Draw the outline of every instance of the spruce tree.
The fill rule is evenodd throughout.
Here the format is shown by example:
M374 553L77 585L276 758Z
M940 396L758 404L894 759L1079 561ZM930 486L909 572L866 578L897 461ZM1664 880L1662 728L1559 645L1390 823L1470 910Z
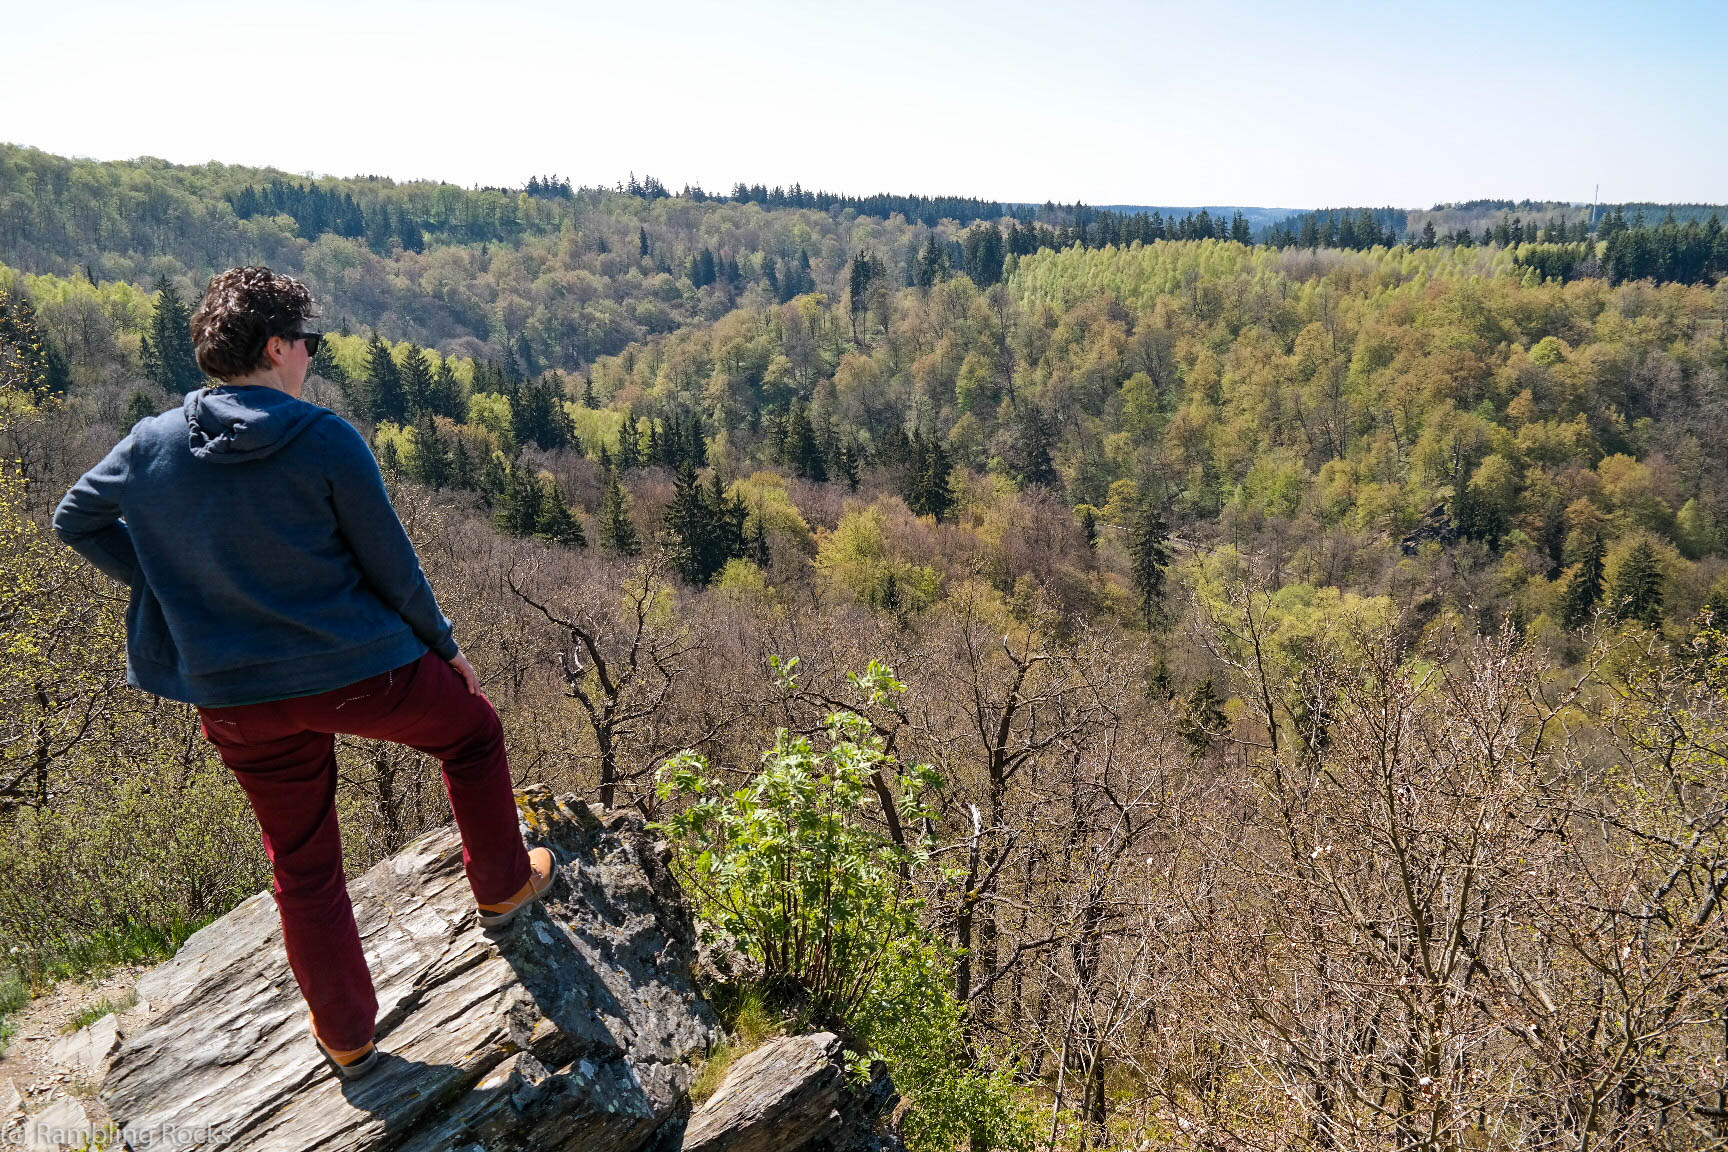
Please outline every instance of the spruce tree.
M415 479L436 490L453 484L455 469L450 446L438 429L430 411L422 414L414 429L416 456Z
M468 396L460 380L455 376L449 358L442 358L432 381L427 405L433 413L444 416L459 423L466 423L468 415Z
M161 276L155 283L156 300L150 328L143 340L143 358L146 375L161 388L175 395L182 395L201 386L204 376L198 366L190 329L190 311L166 276Z
M320 342L318 351L313 357L308 369L309 374L318 376L343 388L346 394L350 382L347 374L336 360L332 344L327 340Z
M841 441L837 446L834 456L835 464L834 471L840 478L845 480L850 491L854 492L858 490L860 474L858 449L846 441Z
M395 229L389 208L386 203L380 203L374 211L366 214L366 244L373 253L382 256L390 255L392 241L395 237Z
M361 405L367 417L374 422L389 421L401 424L406 422L407 412L401 372L385 342L374 331L368 345L367 371Z
M750 521L745 543L745 555L753 563L765 569L770 565L772 557L770 545L765 526L764 508L759 504L754 515Z
M1179 732L1196 752L1203 752L1210 747L1214 739L1226 729L1228 721L1211 677L1207 677L1184 698L1181 715L1178 722Z
M828 476L820 444L803 402L794 400L787 418L779 462L793 468L799 477L816 481L826 481Z
M506 534L520 537L533 533L541 520L544 492L538 476L524 463L519 460L509 466L504 491L493 511L492 522L497 530Z
M424 252L425 243L424 234L419 224L404 209L397 217L397 236L404 250L416 253Z
M636 417L632 414L626 416L619 434L619 446L617 454L617 466L620 471L627 471L641 466L641 439Z
M431 411L434 379L432 370L424 350L411 343L399 366L399 376L406 422L418 422L422 414Z
M629 502L616 468L607 465L605 486L599 518L600 543L605 549L622 556L636 556L641 550L635 526L630 514Z
M476 487L480 494L482 506L495 511L504 504L510 486L512 465L502 452L493 451L482 466L476 481Z
M1589 621L1593 610L1601 600L1604 588L1604 562L1606 546L1599 532L1592 535L1579 562L1574 568L1563 590L1560 605L1560 621L1563 628L1575 632Z
M538 537L568 547L585 547L587 542L581 523L567 503L560 487L554 482L542 487L538 517L533 532Z
M868 308L868 293L875 269L873 262L867 254L861 251L854 254L850 263L848 287L848 300L853 344L860 343L859 326L860 317Z
M32 304L27 296L0 288L0 389L8 389L43 397L58 395L65 391L69 383L65 363L41 329Z
M160 407L158 397L150 391L140 388L135 390L129 395L124 417L125 426L131 427L141 420L155 415Z
M455 438L452 454L451 479L452 486L464 490L475 488L478 482L478 477L475 471L472 455L469 451L465 437L459 435Z
M745 528L749 508L740 497L726 497L723 484L716 472L706 487L698 481L694 468L686 461L680 467L675 481L673 498L666 511L663 523L670 537L670 551L674 567L687 583L703 586L711 582L728 560L745 556Z
M1622 560L1613 587L1612 600L1616 617L1621 620L1638 621L1654 628L1661 623L1663 600L1663 576L1654 550L1647 541L1642 541Z
M1168 528L1160 509L1150 500L1144 500L1134 512L1127 534L1127 548L1131 561L1130 577L1145 622L1150 629L1157 619L1163 596L1165 576L1172 557Z
M707 496L707 502L714 527L711 561L716 575L728 560L746 557L746 527L750 510L741 496L727 497L720 474L716 471L710 474Z
M951 461L938 436L926 437L916 428L903 447L904 460L901 493L911 511L917 515L928 515L940 522L955 501L950 486Z
M707 564L711 553L710 542L714 534L707 503L693 468L687 463L679 469L675 479L673 496L665 511L662 522L670 538L669 552L674 569L686 583L699 586L706 584L711 573Z

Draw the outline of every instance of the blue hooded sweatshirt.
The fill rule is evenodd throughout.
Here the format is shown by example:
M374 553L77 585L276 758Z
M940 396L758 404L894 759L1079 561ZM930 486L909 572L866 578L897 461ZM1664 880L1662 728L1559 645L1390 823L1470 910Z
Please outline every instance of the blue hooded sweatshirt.
M430 649L448 661L459 649L388 497L375 459L359 431L335 413L266 385L225 386L188 393L181 408L143 419L65 494L52 519L58 537L131 591L127 615L127 683L158 695L203 706L228 706L318 694L412 662Z

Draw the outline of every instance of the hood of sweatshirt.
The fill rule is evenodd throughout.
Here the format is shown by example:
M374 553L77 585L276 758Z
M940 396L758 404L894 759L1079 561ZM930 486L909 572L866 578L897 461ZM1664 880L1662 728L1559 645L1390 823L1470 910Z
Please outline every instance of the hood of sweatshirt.
M188 429L190 451L195 457L220 463L237 463L265 458L286 446L328 410L266 385L223 386L218 390L199 389L186 394L182 408Z

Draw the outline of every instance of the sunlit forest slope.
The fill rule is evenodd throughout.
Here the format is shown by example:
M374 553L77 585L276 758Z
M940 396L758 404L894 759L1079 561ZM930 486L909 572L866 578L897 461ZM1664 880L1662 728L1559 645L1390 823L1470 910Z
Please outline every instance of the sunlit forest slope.
M1728 599L1728 241L1709 210L1504 203L1311 212L1275 222L914 196L844 196L742 185L723 196L641 180L589 189L550 175L513 190L299 177L269 170L76 161L0 146L0 792L0 953L33 985L157 956L270 881L247 804L182 707L124 687L126 593L62 548L45 526L58 496L132 426L200 385L186 321L211 273L253 261L305 278L328 331L305 390L368 436L441 603L504 721L514 773L659 821L697 908L761 964L761 979L715 992L731 1028L832 1026L892 1068L912 1148L1697 1149L1728 1142L1728 968L1727 641L1715 616ZM339 802L353 874L449 817L436 765L402 748L345 740Z

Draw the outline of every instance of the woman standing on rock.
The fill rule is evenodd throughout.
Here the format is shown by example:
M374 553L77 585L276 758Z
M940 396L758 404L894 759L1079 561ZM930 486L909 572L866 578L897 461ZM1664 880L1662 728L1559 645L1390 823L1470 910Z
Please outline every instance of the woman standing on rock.
M499 719L458 647L386 492L365 438L336 413L298 398L321 334L304 330L314 306L305 285L261 267L242 267L214 277L191 324L199 367L218 382L187 394L181 408L144 419L68 491L54 514L54 528L63 541L131 590L127 618L127 683L198 707L202 732L243 787L260 824L291 968L310 1009L313 1038L344 1077L362 1076L379 1063L374 1038L377 1003L346 888L335 805L335 732L391 740L439 758L482 926L501 926L550 887L553 862L549 849L527 850L521 837Z

